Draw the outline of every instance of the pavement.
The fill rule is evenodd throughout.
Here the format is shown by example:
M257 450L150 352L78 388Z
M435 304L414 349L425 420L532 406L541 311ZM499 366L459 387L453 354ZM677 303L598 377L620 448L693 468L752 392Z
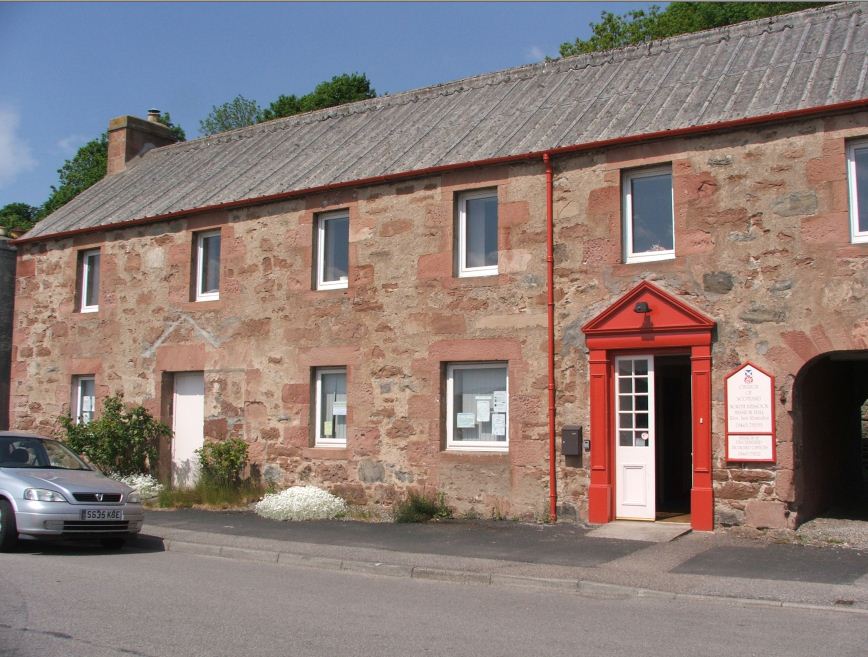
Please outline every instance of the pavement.
M868 616L868 551L833 547L814 547L740 538L726 532L692 532L660 522L635 528L623 522L595 528L574 524L545 525L504 521L457 520L420 524L401 524L349 521L280 522L264 519L249 511L180 510L149 510L139 543L144 546L159 543L162 549L218 557L391 576L448 581L466 584L557 589L592 597L621 598L647 596L715 600L738 604L826 609Z

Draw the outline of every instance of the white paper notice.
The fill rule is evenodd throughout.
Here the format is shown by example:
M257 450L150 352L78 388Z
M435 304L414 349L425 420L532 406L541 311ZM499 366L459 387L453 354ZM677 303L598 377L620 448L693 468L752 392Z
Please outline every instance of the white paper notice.
M457 428L475 428L476 424L476 414L471 412L472 413L457 413L456 422Z
M493 391L493 411L496 413L507 413L507 391Z
M486 423L490 421L491 409L491 399L488 395L482 397L478 396L476 398L476 412L477 422Z
M333 437L333 425L332 421L323 421L323 437Z
M82 397L82 412L89 412L93 410L93 398L89 397Z
M345 402L334 401L332 408L332 414L336 416L345 416L347 413L347 403Z
M506 414L499 413L495 413L491 415L492 423L492 434L495 436L502 436L506 435Z

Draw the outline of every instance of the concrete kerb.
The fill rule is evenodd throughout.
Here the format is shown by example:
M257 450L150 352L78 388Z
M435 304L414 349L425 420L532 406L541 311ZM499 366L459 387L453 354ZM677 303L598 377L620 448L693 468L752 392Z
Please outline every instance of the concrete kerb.
M318 557L303 554L165 539L164 550L199 555L299 567L308 567L331 570L465 584L514 587L573 592L585 597L599 599L655 598L677 600L711 602L738 606L788 608L854 614L868 616L868 609L843 606L829 606L769 599L671 592L578 579L542 578L405 565Z

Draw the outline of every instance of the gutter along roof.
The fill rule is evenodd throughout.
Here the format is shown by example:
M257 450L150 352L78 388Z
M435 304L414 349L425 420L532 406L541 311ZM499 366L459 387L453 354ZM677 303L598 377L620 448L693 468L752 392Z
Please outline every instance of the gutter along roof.
M733 127L737 125L868 106L868 25L860 5L844 4L725 27L637 46L526 66L268 122L147 152L137 164L94 185L37 224L18 243L162 220L212 209L257 204L331 188L375 183L462 167L539 157L543 152L567 152L644 139Z

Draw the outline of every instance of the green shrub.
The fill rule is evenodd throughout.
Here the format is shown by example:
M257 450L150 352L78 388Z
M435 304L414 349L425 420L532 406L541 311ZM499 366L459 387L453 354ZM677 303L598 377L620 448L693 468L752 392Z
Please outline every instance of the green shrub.
M155 469L160 439L173 435L168 426L158 421L142 406L124 407L122 392L105 399L102 414L96 419L88 423L77 423L68 415L57 418L65 434L62 438L72 450L83 455L100 470L123 476L148 473Z
M196 450L199 460L201 477L204 482L223 486L237 486L241 481L241 474L248 460L248 445L244 440L237 438L232 438L224 441L205 443L201 449Z
M224 509L246 507L262 498L266 491L263 486L250 480L246 480L232 485L225 485L201 479L194 487L181 489L166 488L160 492L156 500L156 505L162 508L175 508L208 507Z
M433 519L447 519L453 516L452 510L445 502L445 495L441 492L435 496L429 493L410 490L405 499L395 505L394 515L395 523L410 523L427 522Z

